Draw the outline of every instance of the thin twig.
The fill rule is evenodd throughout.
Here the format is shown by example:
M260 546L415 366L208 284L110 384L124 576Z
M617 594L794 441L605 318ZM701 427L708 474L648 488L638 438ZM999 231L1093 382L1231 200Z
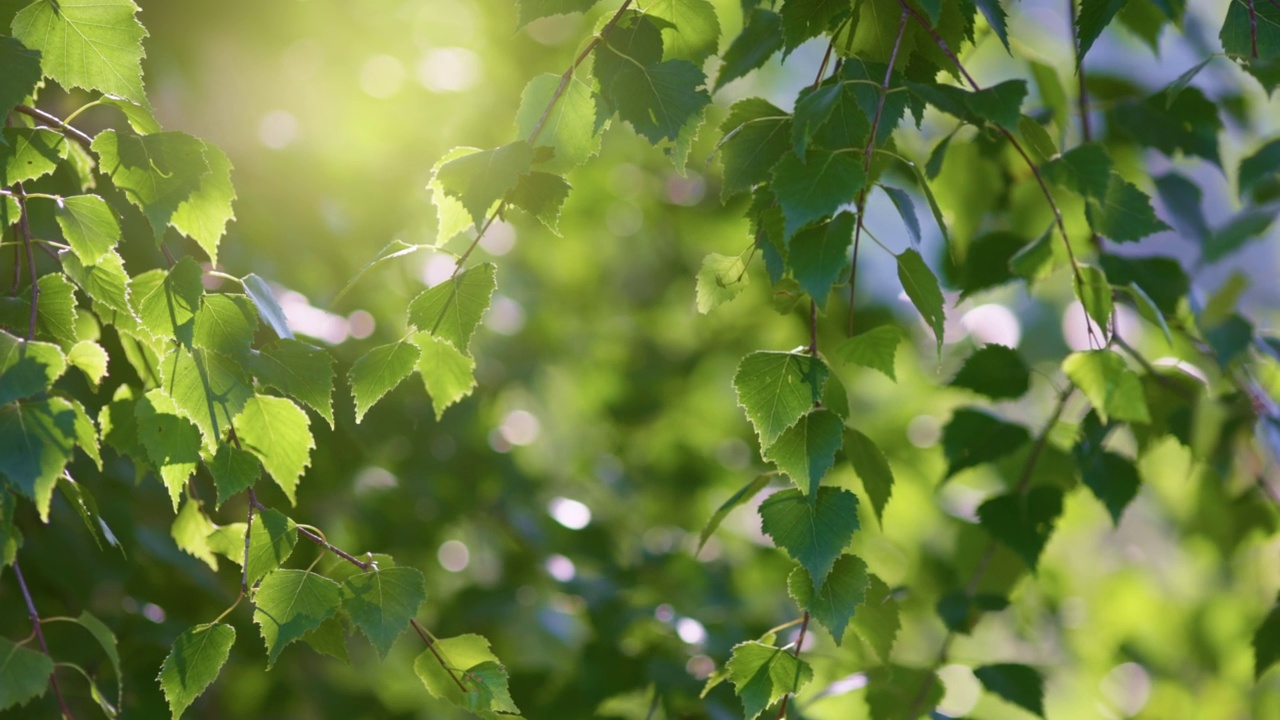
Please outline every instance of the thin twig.
M1083 66L1083 58L1080 53L1081 49L1078 34L1075 0L1068 0L1069 20L1072 36L1072 42L1076 55L1076 63L1078 82L1078 103L1082 137L1084 143L1092 142L1092 132L1085 70Z
M1257 42L1257 18L1254 0L1246 0L1250 23L1251 58L1257 60L1259 57Z
M463 693L469 693L468 689L457 677L437 649L435 641L419 624L415 619L410 619L410 624L424 642L429 650L441 666L446 671Z
M82 131L67 124L55 116L41 110L23 105L19 105L12 109L48 124L50 128L76 140L86 146L90 146L94 139Z
M252 487L248 491L250 500L248 510L244 548L244 561L242 565L242 574L241 583L243 592L248 593L247 579L247 575L250 547L250 539L255 508L257 504L256 495Z
M20 567L19 561L15 558L12 564L13 570L28 610L29 616L34 633L44 653L52 663L53 659L49 651L41 626L41 620L37 611ZM50 676L50 684L54 691L64 718L73 719L74 717L67 705L63 695L55 671Z
M365 571L370 569L374 563L362 561L345 551L333 545L321 536L299 525L296 529L300 535ZM269 509L259 502L250 490L250 503L262 512Z
M791 692L783 696L777 718L779 720L785 719L789 699L794 693L799 683L801 664L798 662L806 634L810 616L809 612L805 611L802 621L801 627L794 650L794 655L797 659L797 663L795 677L793 681L793 687Z
M907 24L908 14L905 9L901 16L898 31L880 90L879 96L870 132L863 155L864 175L869 178L872 154L876 141L893 71ZM859 192L856 204L857 217L854 235L849 282L848 325L848 333L851 337L854 332L855 302L857 267L860 244L860 237L863 232L867 189L865 185Z
M14 196L19 207L19 226L30 278L31 295L27 341L34 340L38 317L38 301L40 292L26 201L26 195L21 183L16 183Z

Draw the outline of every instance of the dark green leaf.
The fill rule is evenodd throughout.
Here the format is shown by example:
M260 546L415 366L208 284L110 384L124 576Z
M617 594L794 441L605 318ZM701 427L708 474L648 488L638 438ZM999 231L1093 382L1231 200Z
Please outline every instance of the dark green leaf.
M783 46L782 23L781 17L776 13L763 8L754 8L744 24L744 28L725 51L715 86L717 90L732 80L742 77L752 70L760 67Z
M1043 701L1043 679L1039 671L1029 666L1018 664L995 664L975 668L973 672L987 690L1043 718L1044 714Z
M1113 418L1120 421L1142 423L1151 422L1139 377L1129 369L1120 355L1108 349L1073 353L1064 360L1062 366L1064 371L1089 399L1102 421L1106 422Z
M929 670L887 664L867 672L866 701L872 720L917 720L925 712L936 707L942 700L945 688L936 674Z
M1135 186L1125 180L1117 173L1112 172L1105 197L1096 201L1092 200L1087 204L1086 212L1090 225L1095 232L1117 242L1130 242L1171 228L1156 216L1149 197Z
M1138 492L1140 481L1136 468L1131 460L1122 456L1082 442L1076 446L1074 453L1084 482L1098 499L1106 506L1114 524L1118 526L1122 513Z
M1053 526L1063 509L1063 491L1057 487L1046 485L1037 485L1024 492L1006 494L989 499L977 509L982 526L997 540L1018 554L1034 573L1040 555L1053 530Z
M818 305L819 309L824 308L832 287L844 274L848 249L852 241L854 226L854 216L848 212L841 212L828 223L805 228L791 238L787 262L794 278Z
M48 273L40 277L37 283L39 289L38 310L35 339L55 341L65 350L69 350L79 339L76 327L77 312L73 286L61 273ZM0 297L0 327L7 327L12 333L26 335L30 320L31 290L29 285L16 297Z
M715 512L701 531L698 546L699 553L707 540L718 528L731 511L750 501L769 483L771 476L766 473L755 477L726 500Z
M975 3L984 16L995 33L1010 54L1012 54L1008 35L1006 14L999 0L976 0Z
M1152 300L1160 311L1167 316L1174 316L1177 312L1179 302L1190 290L1190 281L1178 261L1172 258L1159 256L1138 258L1104 254L1099 257L1099 263L1112 284L1122 287L1131 283L1138 285Z
M1265 672L1273 665L1280 660L1280 605L1275 605L1271 610L1255 632L1252 642L1255 654L1255 679L1260 679Z
M762 448L769 448L782 433L810 411L821 397L828 374L828 368L820 359L797 353L759 351L746 356L739 365L734 380L738 401L756 430Z
M23 705L32 699L44 695L54 670L54 664L48 655L37 650L18 645L0 636L0 710Z
M852 363L879 371L896 382L894 362L897 348L902 339L902 331L894 325L882 325L850 338L842 343L836 350L836 356L846 363Z
M303 636L302 641L318 652L334 657L349 665L350 661L346 641L346 631L340 615L336 615L324 621L315 629Z
M1142 102L1129 102L1120 104L1112 111L1111 122L1141 145L1155 148L1171 158L1178 152L1203 158L1221 167L1217 138L1223 127L1218 114L1218 105L1208 98L1198 88L1188 87L1177 93L1171 101L1166 93L1159 93ZM1232 3L1233 7L1241 3Z
M158 679L170 707L173 720L177 720L190 705L216 679L227 660L236 636L235 628L220 622L193 626L178 637L163 664Z
M1213 350L1221 366L1225 369L1234 360L1244 354L1252 342L1253 338L1253 325L1247 320L1237 314L1232 314L1222 322L1205 331L1205 339Z
M845 427L844 450L870 499L876 516L879 522L883 523L883 511L892 494L894 479L892 469L883 453L872 440L857 430Z
M1184 237L1188 237L1202 243L1210 237L1211 232L1201 210L1202 195L1199 186L1179 173L1172 171L1155 179L1157 192L1164 206L1170 214L1175 225Z
M865 602L868 583L867 565L854 555L842 555L835 563L825 582L816 589L804 567L796 567L789 576L788 583L789 593L801 608L807 611L830 632L837 646L841 644L846 629L857 608Z
M866 179L861 162L849 153L835 153L814 147L803 160L794 153L785 153L773 170L774 190L785 220L785 237L790 238L803 226L832 214L842 205L850 201L865 185Z
M1074 190L1087 200L1092 199L1100 202L1106 197L1111 181L1113 163L1106 151L1099 143L1086 143L1073 148L1049 163L1044 168L1045 176L1054 182Z
M839 415L827 409L817 409L800 418L797 422L783 432L774 443L765 450L765 457L776 464L780 470L788 475L800 490L811 496L817 493L822 479L834 464L836 454L841 447L843 422Z
M934 107L963 121L978 125L990 122L1011 131L1017 131L1021 116L1021 105L1028 91L1025 80L1011 80L977 91L969 91L950 85L923 83L908 83L911 92Z
M1026 363L1016 350L1001 345L991 344L983 347L971 355L951 382L950 386L966 388L995 399L1010 399L1020 397L1028 391L1030 384L1030 370Z
M24 401L0 406L0 473L6 477L13 488L34 502L43 522L47 522L54 487L81 440L77 426L80 421L76 407L61 397L50 397L46 399Z
M868 580L865 601L856 611L851 623L853 628L869 649L873 657L883 664L888 662L900 625L898 604L893 592L886 583L873 573L868 573Z
M609 97L616 106L620 117L632 125L636 132L656 144L664 139L677 140L685 126L711 101L707 91L700 87L707 81L700 68L685 60L668 60L659 63L643 65L631 65L618 72L608 89Z
M1005 421L984 411L973 408L957 409L943 431L942 445L949 465L945 478L949 478L961 470L998 459L1016 451L1030 440L1030 434L1025 427Z
M288 559L296 545L298 532L294 522L283 514L273 509L267 509L255 515L249 534L248 563L244 578L251 588L258 580L281 567L284 561ZM242 541L231 557L239 564L244 562L244 546Z
M1110 24L1120 10L1125 7L1129 0L1081 0L1080 8L1076 21L1079 44L1077 59L1078 66L1084 57L1105 28Z
M1208 263L1213 263L1233 253L1248 242L1264 235L1276 220L1277 216L1276 208L1264 206L1248 208L1236 214L1221 228L1212 234L1205 243L1202 250L1203 260Z
M0 78L0 108L11 108L23 102L26 98L34 93L42 74L40 53L25 46L17 39L0 36L0 67L5 67L5 73Z
M1224 23L1219 36L1224 50L1229 55L1252 62L1256 45L1256 60L1272 60L1280 56L1280 8L1262 0L1255 3L1236 1L1229 3Z
M733 105L726 120L720 125L724 137L719 150L724 169L724 183L721 196L726 199L737 193L750 190L752 186L768 180L773 167L789 148L792 120L788 114L761 98L748 98Z
M417 328L451 344L464 354L468 353L471 337L488 307L495 287L495 266L491 263L483 263L421 293L409 304L409 319Z
M257 350L251 350L242 358L246 368L263 386L275 388L310 407L322 416L333 427L332 395L334 387L333 358L326 350L291 339L283 339Z
M384 660L394 642L408 627L427 595L422 572L412 568L392 567L354 575L344 581L341 588L343 609L371 642Z
M916 250L909 249L897 256L898 276L904 290L915 306L933 330L936 338L938 356L940 355L944 337L945 314L943 297L936 277Z
M341 604L339 584L315 573L301 570L277 570L267 574L254 594L254 621L258 624L268 652L268 667L274 665L284 647L305 635L337 612Z
M988 594L978 594L971 597L966 591L958 591L947 594L938 601L936 610L949 630L962 634L969 634L985 612L1002 610L1010 604L1003 596Z
M768 535L791 557L803 566L816 585L824 584L836 559L841 555L859 526L856 495L842 488L826 486L819 488L815 494L807 496L799 490L789 489L772 494L759 506L763 532Z
M1280 138L1268 142L1240 163L1237 177L1239 196L1242 202L1252 199L1255 203L1263 203L1280 198Z
M922 234L914 204L909 194L901 189L885 185L881 185L882 190L887 194L902 218L907 229L913 247L919 248L922 237Z
M799 690L812 680L813 673L808 664L785 649L757 642L745 642L734 647L726 668L744 709L745 720L754 720L771 705L792 690Z
M1015 279L1011 264L1014 258L1030 245L1024 237L1008 232L995 232L977 236L971 243L957 273L957 284L961 292L961 297L965 298L977 292L1001 285Z
M68 141L58 133L47 129L11 128L7 127L2 130L5 143L0 143L0 185L8 186L41 177L54 171L55 167L68 156Z
M554 233L558 234L558 221L561 209L571 189L570 185L559 175L535 171L522 176L509 196L509 202L540 221Z
M844 0L792 0L784 4L781 11L782 23L782 35L784 42L784 55L788 54L805 41L834 28L837 23L849 15L851 10L850 3Z

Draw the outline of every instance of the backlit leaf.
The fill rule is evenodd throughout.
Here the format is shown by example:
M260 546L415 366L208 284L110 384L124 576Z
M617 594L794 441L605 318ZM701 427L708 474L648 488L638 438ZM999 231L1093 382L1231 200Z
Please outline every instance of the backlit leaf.
M33 2L14 16L12 27L14 36L29 48L40 52L43 72L64 87L76 87L120 96L138 103L147 103L142 81L141 59L144 55L142 41L148 34L135 17L138 7L130 0L60 0L56 2Z
M809 412L822 396L829 370L822 361L811 356L794 353L759 351L745 357L739 365L734 380L738 401L756 430L762 448L769 448L784 431Z
M520 176L529 171L534 155L533 148L527 142L517 141L507 145L458 157L443 164L436 173L436 178L445 192L457 199L468 212L475 226L481 226L493 205L501 200L515 187Z
M382 658L386 657L396 639L408 628L408 623L417 613L419 607L427 596L423 574L414 568L393 567L354 575L344 581L341 590L343 608L353 622L369 639Z
M213 457L207 460L207 467L214 480L217 493L217 507L221 507L223 503L240 492L254 485L261 473L260 463L255 456L228 443L221 443Z
M490 649L488 640L478 635L469 634L436 640L435 647L448 667L444 667L430 650L422 652L414 661L414 670L432 696L446 701L488 720L499 720L503 714L518 714L519 710L510 697L507 672ZM466 691L459 687L457 682L461 682Z
M236 636L235 628L219 622L195 626L182 633L175 641L161 668L158 680L171 710L172 719L177 720L192 703L216 679L227 660Z
M682 59L697 64L716 52L720 33L720 26L714 6L706 0L655 0L644 7L647 15L667 21L671 25L663 30L664 59Z
M816 589L804 568L796 567L788 578L788 592L801 608L811 613L813 617L829 631L837 646L841 644L846 629L857 608L865 602L868 583L867 568L865 562L853 555L846 554L837 559L826 581Z
M424 332L412 335L412 341L419 349L421 353L416 366L431 399L437 420L441 419L446 409L469 395L475 386L475 361L449 343L436 338Z
M202 272L198 264L189 257L185 257L168 270L151 270L133 277L129 285L130 294L136 314L142 325L155 340L162 342L173 339L185 346L191 346L193 340L195 317L200 308L203 294Z
M1112 419L1127 422L1148 423L1150 419L1140 380L1136 374L1128 368L1124 360L1118 353L1106 349L1072 353L1062 363L1063 370L1088 398L1104 423Z
M562 173L585 163L599 151L601 139L596 129L596 96L588 83L576 77L568 82L563 93L543 122L542 115L561 82L561 75L545 73L532 78L524 89L516 116L516 123L520 136L529 138L542 121L542 128L533 144L552 148L555 154L552 158L537 165L549 172ZM448 239L441 233L440 242Z
M69 141L57 132L47 129L12 128L7 127L2 130L5 143L0 145L0 184L7 186L41 177L54 171L59 162L67 158Z
M334 422L332 399L334 384L333 358L326 350L292 339L283 339L256 350L250 350L243 360L247 369L265 386L275 388L310 407L326 419L332 428Z
M736 298L747 286L750 280L745 263L740 255L731 256L712 253L705 257L696 280L696 305L699 312L705 314L717 307Z
M5 72L0 77L0 107L11 108L21 103L34 92L42 74L40 53L25 46L16 38L0 36L0 67L5 67Z
M409 319L418 329L449 343L463 353L468 353L470 340L488 307L495 287L495 266L491 263L484 263L473 267L419 294L409 305Z
M771 478L767 473L755 477L726 500L715 512L701 531L698 547L699 553L707 540L718 528L731 511L744 504L751 501L757 494L767 486Z
M902 340L902 331L894 325L883 325L859 334L841 343L834 354L843 361L880 371L892 380L896 381L894 362L897 348Z
M211 173L210 163L206 160L203 141L181 132L164 132L141 136L106 130L94 137L92 149L98 155L100 170L146 215L157 241L162 237L166 227L178 217L179 208L202 189L205 176Z
M735 646L726 667L737 694L743 705L746 720L753 720L784 695L792 691L801 689L812 680L813 674L807 662L798 658L787 649L757 642L746 642Z
M257 457L267 472L292 503L296 503L296 490L299 480L311 462L311 451L316 447L310 428L310 420L304 411L288 399L264 395L254 395L244 402L243 409L233 422L235 430L243 448Z
M843 421L837 413L824 409L818 409L805 415L780 435L776 441L765 450L766 458L776 464L781 471L785 472L802 491L811 496L816 494L822 479L834 464L835 456L842 444Z
M217 265L219 241L223 234L227 223L235 218L232 205L236 195L230 176L232 165L224 152L213 144L201 141L202 148L209 170L200 180L198 187L177 207L170 222L178 231L194 239L209 257L212 264Z
M353 364L348 376L356 406L356 421L360 422L369 409L388 392L412 373L421 355L419 348L413 343L405 340L377 347L365 354Z
M274 665L284 647L298 640L336 613L341 605L340 586L335 582L318 574L302 570L286 570L273 571L266 575L254 594L254 621L258 624L268 652L268 667Z
M245 580L251 587L260 579L279 568L289 557L296 546L298 533L295 523L282 513L273 509L266 509L255 515L250 530ZM234 556L238 564L243 563L243 543Z
M759 512L762 519L762 531L805 568L815 585L824 584L835 561L843 552L859 525L857 510L858 502L856 495L842 488L823 486L815 494L807 496L799 490L791 489L780 491L771 495L760 505Z
M114 213L103 199L95 195L80 195L61 199L56 206L55 215L64 235L71 247L85 265L96 265L121 239L121 229Z
M199 559L215 571L217 570L217 560L208 544L207 537L216 528L202 511L199 502L188 498L183 503L171 526L171 536L179 549Z
M148 457L167 489L175 512L186 481L195 471L200 458L199 452L201 445L199 428L180 415L172 400L160 390L156 389L149 392L137 401L134 411L138 438L145 449Z
M239 363L223 355L198 348L189 351L179 347L164 358L159 367L163 391L173 402L179 415L189 420L199 428L205 448L212 452L231 426L231 422L241 411L253 396L253 388Z

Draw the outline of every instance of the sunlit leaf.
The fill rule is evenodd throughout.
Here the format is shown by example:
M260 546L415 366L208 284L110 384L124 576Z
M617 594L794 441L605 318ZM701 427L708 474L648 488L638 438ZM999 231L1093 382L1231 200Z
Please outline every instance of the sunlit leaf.
M468 353L471 337L489 306L492 294L496 286L495 277L495 266L491 263L483 263L467 270L421 293L409 304L409 321L420 330L449 343L463 353Z
M419 349L421 353L416 366L431 399L437 420L441 419L446 409L468 396L475 387L475 360L449 343L423 332L412 335L412 341Z
M801 608L811 613L813 617L829 631L837 646L841 645L845 630L856 609L865 602L868 583L867 568L865 562L853 555L842 555L835 563L825 582L817 589L803 567L796 567L788 578L788 592Z
M396 639L407 629L409 620L413 618L426 597L425 581L421 572L413 568L393 567L354 575L344 581L341 590L343 608L353 622L369 639L382 658L386 657Z
M1062 363L1063 370L1088 398L1104 423L1113 418L1121 421L1144 423L1149 422L1150 418L1138 376L1128 368L1123 358L1110 349L1072 353Z
M201 190L205 176L211 173L210 163L206 160L203 141L181 132L166 132L140 136L105 130L94 138L92 148L99 158L100 170L146 215L157 241L162 237L166 227L178 217L180 207Z
M523 91L516 115L516 124L520 136L528 139L542 123L534 146L552 147L555 156L537 165L549 172L565 172L585 163L599 152L601 139L596 127L596 96L589 84L575 77L567 83L559 99L543 121L543 114L561 83L560 74L544 73L531 79ZM441 233L439 240L444 242L448 233ZM443 209L440 224L444 225Z
M490 649L488 641L479 635L469 634L450 638L443 638L433 642L447 669L430 649L420 654L414 662L414 670L432 696L450 703L488 720L498 720L505 714L515 714L519 712L510 695L507 672ZM457 685L461 682L466 692Z
M12 27L14 36L28 47L40 52L43 72L65 87L77 87L121 96L138 103L147 103L142 81L141 59L144 55L142 41L148 34L135 16L139 8L130 0L60 0L56 3L33 2L14 16Z
M63 198L56 204L55 213L58 223L72 249L85 265L96 265L121 239L121 229L114 213L103 199L95 195L82 195Z
M138 438L145 449L148 457L167 489L175 512L185 483L195 471L200 458L201 439L199 429L188 420L180 415L172 400L159 389L148 392L136 402L135 417Z
M348 374L350 384L356 407L356 421L360 422L373 405L412 373L421 356L421 352L417 345L405 340L375 348L356 360Z
M334 419L332 404L334 381L333 357L324 349L293 339L282 339L255 350L251 350L242 358L246 368L262 385L274 388L292 397L316 411L333 427Z
M286 570L267 573L254 595L254 622L258 624L268 652L268 667L274 665L284 647L298 640L336 613L341 605L340 586L335 582L318 574L302 570Z
M529 170L534 157L533 148L527 142L517 141L498 148L476 152L458 157L443 164L436 173L436 178L445 192L458 200L466 210L475 226L481 226L493 205L503 199L507 193L515 187L520 177Z
M835 355L843 361L880 371L892 380L896 381L894 362L897 348L902 342L902 331L894 325L882 325L854 336L845 341L837 348Z
M759 507L763 532L768 535L791 557L802 565L816 585L824 583L835 561L841 554L859 526L856 495L842 488L826 486L807 496L798 489L783 490L769 496Z
M304 411L288 399L264 395L254 395L244 402L243 409L232 422L242 447L261 461L263 467L292 503L296 503L296 490L299 480L311 462L311 452L316 446L310 427L310 420Z
M816 494L822 479L834 464L835 456L842 444L843 421L837 413L824 409L818 409L805 415L784 431L765 451L766 458L775 463L782 472L786 473L800 490L811 496Z
M771 478L767 473L755 477L726 500L715 512L706 524L700 534L698 548L699 552L730 512L753 499L757 494L767 486Z
M5 127L2 131L5 143L0 144L0 184L7 186L35 179L53 172L56 167L68 155L68 140L53 130Z
M743 706L746 720L754 720L771 705L789 692L803 688L812 680L813 673L807 662L798 658L787 649L757 642L746 642L735 646L726 666L731 681Z
M811 356L793 353L760 351L748 355L739 365L733 381L739 403L754 426L763 448L771 446L783 432L808 412L821 397L829 371L821 360Z
M217 677L227 660L236 636L235 628L219 622L194 626L177 638L162 666L158 679L170 707L173 720L177 720L196 698L200 696Z

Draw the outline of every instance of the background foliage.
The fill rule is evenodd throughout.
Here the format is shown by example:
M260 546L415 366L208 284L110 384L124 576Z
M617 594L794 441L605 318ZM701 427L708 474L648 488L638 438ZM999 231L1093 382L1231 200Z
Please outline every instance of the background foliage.
M254 300L211 301L215 329L158 305L111 308L84 290L75 263L102 262L101 234L120 224L119 255L134 278L168 266L180 297L272 292L301 339L335 359L336 391L295 393L269 384L246 345L237 361L260 382L228 406L248 406L263 422L261 502L342 547L422 572L420 620L459 657L484 657L481 635L508 673L511 698L526 717L739 718L774 706L799 678L790 717L1280 717L1275 495L1278 8L1270 0L1184 3L919 2L910 8L932 24L987 93L969 94L923 22L904 18L898 2L654 2L625 17L581 69L558 107L618 112L587 115L590 132L541 133L558 151L549 161L523 145L561 74L622 4L462 2L144 3L108 74L78 78L68 50L46 45L34 102L21 47L0 44L0 106L23 104L64 117L105 92L146 104L166 130L201 139L153 149L151 163L199 157L212 176L223 152L234 184L234 216L218 244L220 217L176 209L207 175L111 173L146 115L124 101L93 106L71 122L92 138L92 162L74 141L40 134L51 173L32 174L16 140L36 119L10 112L4 190L65 196L99 193L107 216L92 201L27 200L35 239L71 244L61 260L34 254L43 278L40 308L81 307L75 323L41 322L37 335L73 365L50 388L37 377L0 376L0 438L15 438L15 408L80 403L95 438L73 454L67 471L95 503L115 542L77 513L77 486L63 481L48 508L48 524L1 444L4 529L23 538L17 554L54 659L82 667L125 717L163 717L171 712L155 676L237 598L242 569L199 542L207 528L181 486L146 468L151 452L111 442L117 388L155 386L138 369L120 310L197 349L239 340L250 325L254 350L281 348ZM214 629L230 660L187 717L469 717L415 635L360 621L358 603L343 610L361 629L265 652L246 601ZM508 174L563 173L571 187L554 230L513 210L488 231L467 267L495 266L497 289L469 345L475 393L441 415L447 395L463 394L467 373L415 375L372 405L358 363L375 348L403 339L424 308L413 300L447 277L475 231L441 238L445 192L460 195L465 212L481 216L511 188L500 163L443 168L456 146L507 150ZM771 421L753 409L751 380L821 350L826 393L804 389ZM0 656L27 661L40 688L40 657L12 570L0 582ZM302 573L314 568L346 583L356 574L301 542L256 592L264 613L286 582L317 583L317 598L340 591ZM30 308L12 194L1 198L6 229L0 268L22 261L22 281L0 307L8 344L26 336ZM806 554L778 530L786 512L836 507L833 535ZM218 526L246 521L243 495L199 470L192 488ZM54 5L0 2L0 25L35 45ZM1 696L4 717L57 716L54 694ZM103 712L80 675L57 670L66 703L82 718ZM252 411L206 411L199 429L210 465L227 421ZM446 348L415 334L441 367L466 366L465 322ZM847 270L850 235L859 232L855 341L848 341ZM1037 166L1062 213L1070 258L1029 162ZM797 662L798 599L815 617ZM303 365L301 347L282 366L324 379L324 362ZM828 605L806 575L835 567ZM203 188L206 207L226 208L227 188ZM404 251L348 285L378 255Z

